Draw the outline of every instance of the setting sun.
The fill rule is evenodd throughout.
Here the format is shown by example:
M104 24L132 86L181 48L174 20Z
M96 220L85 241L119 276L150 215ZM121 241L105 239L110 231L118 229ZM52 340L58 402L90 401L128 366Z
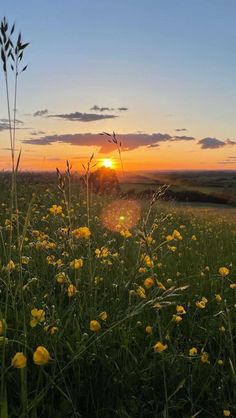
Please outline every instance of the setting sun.
M107 168L112 168L113 167L113 163L111 159L104 159L102 163L103 166Z

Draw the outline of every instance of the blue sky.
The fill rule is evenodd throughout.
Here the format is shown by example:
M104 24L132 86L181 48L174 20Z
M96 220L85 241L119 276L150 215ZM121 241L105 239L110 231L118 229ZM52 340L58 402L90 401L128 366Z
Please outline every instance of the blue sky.
M96 133L102 130L114 130L123 134L140 131L148 133L160 132L173 135L176 128L186 128L189 135L201 139L207 137L236 140L235 112L236 98L236 27L235 23L236 9L236 0L89 0L25 1L11 0L1 7L1 13L7 17L9 21L16 21L17 28L22 30L24 40L32 42L25 55L25 62L29 64L28 70L21 78L19 94L19 116L22 120L25 114L31 114L40 109L48 109L49 113L62 114L76 112L89 112L93 105L116 108L127 107L128 111L121 113L117 118L100 121L89 124L70 122L61 123L56 120L36 120L26 116L25 127L42 130L51 135L84 132ZM0 93L1 118L6 116L3 93ZM20 139L30 138L30 131L19 132ZM225 159L232 154L233 148L224 147ZM215 154L215 164L220 157ZM197 152L196 159L201 159Z

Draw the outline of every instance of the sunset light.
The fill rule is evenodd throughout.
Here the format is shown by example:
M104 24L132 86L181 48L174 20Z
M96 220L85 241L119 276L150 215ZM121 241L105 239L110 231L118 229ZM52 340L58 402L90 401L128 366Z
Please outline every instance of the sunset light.
M102 163L102 167L103 166L107 168L113 168L113 163L111 159L104 159Z

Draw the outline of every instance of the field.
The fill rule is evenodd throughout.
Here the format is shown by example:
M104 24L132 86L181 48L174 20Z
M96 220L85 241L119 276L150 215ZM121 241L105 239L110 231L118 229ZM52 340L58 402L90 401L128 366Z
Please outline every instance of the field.
M236 325L236 219L225 209L187 208L164 202L160 192L145 200L124 197L93 195L68 175L55 181L38 181L30 184L24 179L18 183L18 213L10 214L10 186L8 177L1 179L0 211L1 311L0 329L2 417L63 418L67 417L100 418L143 418L147 417L180 418L236 416L236 358L235 347Z

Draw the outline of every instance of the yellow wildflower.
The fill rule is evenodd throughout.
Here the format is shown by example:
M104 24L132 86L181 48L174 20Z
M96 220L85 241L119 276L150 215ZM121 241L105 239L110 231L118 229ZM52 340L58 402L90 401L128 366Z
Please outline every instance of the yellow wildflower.
M83 259L74 259L74 260L70 262L70 267L73 269L77 270L81 268L82 268L83 264Z
M104 258L108 257L109 253L109 249L107 247L103 247L100 249L97 248L95 251L95 254L96 258Z
M189 349L189 356L192 356L190 357L196 356L198 351L196 347L191 347L193 348Z
M145 329L146 333L148 334L152 334L153 330L153 327L149 325L147 325Z
M101 327L100 323L96 320L91 320L90 323L90 330L94 332L96 332L100 331Z
M33 327L37 326L37 325L45 320L45 311L43 309L39 309L35 308L31 310L31 314L32 318L30 322L30 326Z
M68 297L72 297L76 294L77 290L75 286L72 284L70 284L67 289L67 291Z
M56 281L61 284L65 282L67 278L66 274L63 272L61 272L55 275L55 277Z
M201 356L201 361L204 363L210 363L209 358L209 357L208 353L204 352L203 352Z
M172 317L172 320L177 323L181 322L183 318L182 317L182 316L174 314Z
M50 355L47 349L43 346L38 346L34 353L33 354L33 360L35 364L40 366L43 365L47 364L50 358Z
M164 344L159 341L153 346L155 347L153 347L155 352L157 353L161 353L167 349L168 348L167 344Z
M231 289L236 289L236 283L231 283L230 286Z
M227 417L231 416L231 414L230 410L223 410L223 414L226 418Z
M104 321L106 320L108 316L106 311L104 311L99 314L99 318Z
M142 258L143 261L146 266L152 268L154 267L154 264L150 256L148 255L144 255Z
M89 238L91 234L91 232L89 228L85 226L84 227L80 227L72 231L72 235L77 238L89 239Z
M27 362L27 360L23 352L17 352L12 359L11 363L12 367L16 368L20 368L20 369L25 367Z
M215 299L217 302L221 302L222 300L222 298L220 294L216 294L215 297Z
M186 314L185 308L181 305L177 305L176 307L176 311L178 315L182 315Z
M229 270L227 267L220 267L218 271L221 276L224 277L228 276L230 271Z
M206 303L202 300L201 301L197 301L196 303L196 307L200 309L204 309L206 307Z
M178 230L174 230L172 235L174 239L181 240L183 239L182 235L180 234Z
M196 241L197 239L196 235L192 235L191 239L192 241Z
M62 214L62 207L59 205L53 205L48 209L50 213L50 214L57 215Z
M166 288L163 284L163 283L157 280L157 282L156 280L158 288L162 290L166 290Z
M223 333L226 331L225 327L223 325L219 327L219 331Z
M138 287L136 290L136 294L140 297L143 298L146 298L145 289L143 287L139 286Z
M121 230L120 233L120 235L124 237L125 238L130 238L132 235L132 233L127 229L123 230Z
M146 278L143 283L145 288L149 289L150 288L154 285L154 280L150 277L148 278Z
M47 332L51 335L53 335L57 333L58 331L58 327L54 326L53 326L47 325L49 326L45 326L44 329L46 332Z
M22 256L21 259L21 263L24 265L28 265L29 261L29 257L25 256Z
M14 262L12 261L14 260L10 260L7 265L7 269L11 271L12 270L14 270L16 266Z

